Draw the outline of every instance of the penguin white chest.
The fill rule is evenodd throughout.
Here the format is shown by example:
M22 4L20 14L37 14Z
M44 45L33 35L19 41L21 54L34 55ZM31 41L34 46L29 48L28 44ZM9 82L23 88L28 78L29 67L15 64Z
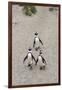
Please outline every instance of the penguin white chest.
M41 56L38 56L38 64L41 65L43 64Z
M39 40L36 36L35 43L36 41L36 47L40 46L39 45Z
M45 66L45 65L42 60L42 57L40 56L38 58L40 67L41 66Z
M39 42L39 40L36 36L36 42Z
M42 61L42 59L40 55L38 58L41 63Z
M31 59L31 53L28 54L28 59Z
M30 52L28 55L28 63L32 64L33 63L32 60L32 56Z

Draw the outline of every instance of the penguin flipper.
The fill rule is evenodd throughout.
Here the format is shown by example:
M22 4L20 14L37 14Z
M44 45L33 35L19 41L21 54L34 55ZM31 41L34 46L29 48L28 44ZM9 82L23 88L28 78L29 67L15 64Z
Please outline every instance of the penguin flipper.
M45 59L42 57L42 59L43 63L47 64Z
M33 48L35 45L35 39L34 37Z
M43 43L39 37L40 44L41 43L43 46Z
M27 54L23 61L23 64L25 62L28 57L28 56Z
M33 58L35 62L36 62L35 58L32 54L32 60Z

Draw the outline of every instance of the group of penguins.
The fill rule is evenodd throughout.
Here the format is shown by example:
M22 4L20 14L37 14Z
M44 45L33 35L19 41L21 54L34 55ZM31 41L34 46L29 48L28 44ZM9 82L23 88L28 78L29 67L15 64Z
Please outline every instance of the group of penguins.
M34 56L32 53L32 48L30 48L29 47L28 52L23 61L23 63L27 60L28 61L27 65L30 70L34 69L33 68L33 62L34 60L36 66L39 62L39 69L41 70L45 70L46 65L47 65L46 61L42 55L42 51L40 47L40 44L43 45L43 43L39 37L38 38L38 34L39 33L35 32L35 35L33 43L33 47L37 53L38 50L39 52L39 53L36 60Z

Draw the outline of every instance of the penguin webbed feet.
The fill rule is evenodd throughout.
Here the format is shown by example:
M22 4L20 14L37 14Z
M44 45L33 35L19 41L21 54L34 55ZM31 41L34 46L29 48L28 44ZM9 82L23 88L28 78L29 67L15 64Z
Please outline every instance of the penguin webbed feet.
M45 70L45 66L40 66L40 70Z
M29 69L32 70L33 69L31 64L28 64Z
M42 70L45 70L45 66L41 67L44 69Z
M32 64L28 64L28 67L32 66L30 65Z
M32 70L33 69L31 65L30 70Z
M40 66L40 70L42 70L42 66Z

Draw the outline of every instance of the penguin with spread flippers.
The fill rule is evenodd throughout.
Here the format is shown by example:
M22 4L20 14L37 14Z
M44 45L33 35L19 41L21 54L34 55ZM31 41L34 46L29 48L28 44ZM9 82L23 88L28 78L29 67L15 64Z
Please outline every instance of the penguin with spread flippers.
M36 61L35 58L32 53L32 49L30 48L29 47L28 52L23 61L23 64L27 59L28 62L27 63L29 68L32 69L33 61L34 61L36 65Z
M40 70L45 70L46 65L47 65L46 61L42 55L42 51L40 49L40 52L38 56L36 62L36 66L38 64L40 66Z
M34 47L37 52L40 48L40 42L43 46L43 43L39 37L38 38L38 33L36 31L33 44L33 49Z

